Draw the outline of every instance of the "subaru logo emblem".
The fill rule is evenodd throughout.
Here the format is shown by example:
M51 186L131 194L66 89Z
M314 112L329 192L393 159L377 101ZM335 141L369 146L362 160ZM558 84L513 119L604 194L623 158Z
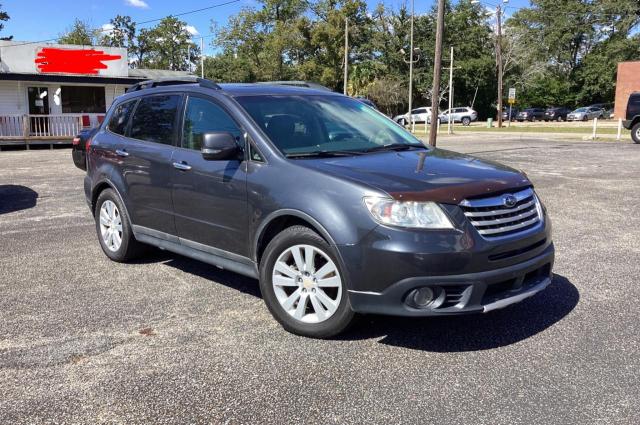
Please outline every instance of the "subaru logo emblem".
M517 199L514 195L508 194L503 197L503 202L504 206L509 208L513 207L517 204L518 200Z

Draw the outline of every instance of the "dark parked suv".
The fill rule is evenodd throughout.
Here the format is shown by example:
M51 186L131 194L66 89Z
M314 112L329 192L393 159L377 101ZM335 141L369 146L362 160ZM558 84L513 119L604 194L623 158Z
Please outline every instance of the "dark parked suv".
M85 195L95 218L99 243L107 256L116 261L131 260L145 243L258 279L262 295L271 313L289 332L315 337L328 337L345 330L357 312L410 316L429 316L487 312L518 302L544 289L551 281L554 253L550 221L527 176L509 167L448 151L429 148L385 116L357 100L339 94L307 88L259 84L216 84L204 79L142 82L114 101L103 124L88 142Z
M573 111L569 108L563 107L550 107L545 111L544 118L545 121L567 121L567 115Z
M623 124L626 129L630 129L632 138L635 143L640 143L640 92L634 92L629 98L627 106L626 115L626 120L623 121Z

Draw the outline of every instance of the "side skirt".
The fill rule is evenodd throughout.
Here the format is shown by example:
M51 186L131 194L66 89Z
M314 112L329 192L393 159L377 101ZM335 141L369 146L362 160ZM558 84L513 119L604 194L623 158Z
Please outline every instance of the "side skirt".
M237 273L253 278L258 279L259 275L257 264L250 259L239 255L171 235L141 226L133 225L133 232L136 239L141 242L197 260Z

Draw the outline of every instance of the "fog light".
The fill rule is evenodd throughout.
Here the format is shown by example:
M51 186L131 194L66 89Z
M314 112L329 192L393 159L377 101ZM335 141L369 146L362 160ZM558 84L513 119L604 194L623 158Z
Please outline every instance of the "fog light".
M413 295L413 301L417 307L423 308L428 306L429 304L433 302L434 298L434 293L432 289L428 287L423 287L416 290Z

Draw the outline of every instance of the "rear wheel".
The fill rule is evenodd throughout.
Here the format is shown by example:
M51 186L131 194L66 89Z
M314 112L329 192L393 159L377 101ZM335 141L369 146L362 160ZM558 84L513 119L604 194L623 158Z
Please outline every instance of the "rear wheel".
M462 120L463 127L464 126L469 126L471 121L469 117L464 117Z
M260 287L265 303L273 316L287 331L300 335L316 338L327 338L339 334L349 326L355 315L349 304L345 277L333 248L315 232L305 226L293 226L281 232L268 244L260 265Z
M133 259L140 255L143 250L143 245L136 241L131 228L130 221L121 199L112 189L105 189L100 194L96 202L95 215L96 229L99 241L103 251L110 259L119 262L125 262Z
M632 128L631 133L632 139L636 144L640 144L640 122L637 122Z

